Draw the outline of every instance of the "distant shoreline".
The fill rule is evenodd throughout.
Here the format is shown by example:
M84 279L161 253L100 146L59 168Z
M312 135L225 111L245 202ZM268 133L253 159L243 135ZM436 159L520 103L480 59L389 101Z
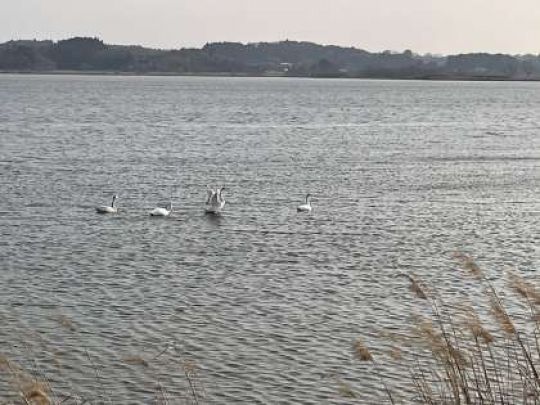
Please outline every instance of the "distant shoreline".
M345 78L403 80L472 81L540 81L540 55L514 55L479 53L448 55L417 54L408 49L402 52L369 52L362 49L295 41L247 43L219 42L205 44L202 48L184 48L176 50L165 50L131 46L108 44L99 38L75 37L58 41L17 40L0 43L0 71L8 73L104 75L131 76L192 76L215 77L290 77L313 78Z
M77 70L60 70L42 71L0 70L0 75L31 75L54 76L70 75L93 76L158 77L226 77L249 78L292 78L315 79L347 79L370 80L413 81L438 81L442 82L446 81L481 82L540 82L540 79L534 78L529 79L494 76L475 76L455 75L415 77L364 76L314 75L309 76L291 75L276 73L258 74L222 72L143 72L117 71L99 71Z

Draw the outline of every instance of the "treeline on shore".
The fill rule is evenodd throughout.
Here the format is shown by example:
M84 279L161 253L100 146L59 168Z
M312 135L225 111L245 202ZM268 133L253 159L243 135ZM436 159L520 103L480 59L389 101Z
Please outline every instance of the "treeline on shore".
M10 41L0 44L0 72L51 72L62 71L132 73L139 74L215 74L265 76L392 78L399 79L465 79L488 80L540 80L540 55L515 55L474 53L445 56L427 54L419 55L409 50L400 53L388 51L375 53L351 47L325 46L308 42L288 41L244 44L228 42L210 43L200 49L186 48L175 50L150 49L139 46L110 45L97 38L77 37L55 42L48 40L24 40Z

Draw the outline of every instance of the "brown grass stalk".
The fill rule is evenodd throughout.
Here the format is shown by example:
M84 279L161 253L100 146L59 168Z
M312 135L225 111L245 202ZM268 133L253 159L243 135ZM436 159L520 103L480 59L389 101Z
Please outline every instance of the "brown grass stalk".
M416 355L416 366L410 366L411 382L417 393L416 400L425 404L483 404L512 405L518 403L540 405L540 383L537 370L540 364L540 357L538 304L540 295L536 286L516 275L511 275L509 287L528 303L533 316L527 320L511 316L490 280L470 256L462 254L455 254L462 268L478 281L490 314L496 327L488 330L480 316L471 305L462 310L462 305L447 305L435 289L429 289L413 275L404 275L410 282L410 288L413 295L426 301L423 312L430 311L430 316L415 317L415 335L429 355ZM354 345L355 357L363 361L373 361L373 356L359 339ZM401 361L405 366L410 358L409 351L395 356L393 348L387 353L393 361ZM401 343L410 343L415 341L401 338ZM533 320L530 325L525 325L529 320Z

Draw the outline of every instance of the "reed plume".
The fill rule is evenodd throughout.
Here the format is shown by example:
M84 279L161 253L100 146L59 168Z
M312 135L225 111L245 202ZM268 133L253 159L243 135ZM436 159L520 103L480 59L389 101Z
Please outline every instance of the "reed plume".
M516 292L530 304L536 306L540 306L540 291L531 283L526 281L521 277L513 272L509 272L509 279L511 288Z
M466 254L459 252L454 253L454 258L458 260L463 268L463 269L467 270L470 274L479 279L483 279L484 275L482 271L478 265L473 258Z
M139 365L145 367L149 367L150 364L147 360L140 356L131 356L129 357L125 357L122 359L126 364L135 365Z
M48 387L43 383L33 381L22 389L20 393L23 398L27 404L36 405L53 405L53 402L50 398L48 394Z
M495 319L502 330L506 333L510 335L516 335L516 329L512 320L502 305L498 297L494 296L490 296L489 300L490 302L491 313Z
M475 339L480 339L487 345L493 343L494 339L493 335L487 330L486 330L481 321L480 318L474 309L471 307L467 309L465 325Z
M404 273L400 276L406 277L410 282L411 283L409 288L417 297L421 299L426 300L428 299L428 295L426 290L416 278L413 274L404 274Z
M373 361L373 356L360 338L358 338L353 344L353 350L355 357L361 361Z
M357 398L356 394L351 386L340 379L336 380L338 386L338 390L341 396L347 398Z

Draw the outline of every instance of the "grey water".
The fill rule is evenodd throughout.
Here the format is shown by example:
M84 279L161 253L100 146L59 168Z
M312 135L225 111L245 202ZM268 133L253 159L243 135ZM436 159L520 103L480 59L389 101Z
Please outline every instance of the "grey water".
M172 404L190 394L183 368L196 367L195 383L208 403L281 404L349 403L338 390L342 381L355 389L366 404L386 398L378 374L382 373L394 389L407 391L410 381L399 365L382 366L378 373L352 356L351 343L361 336L379 358L390 345L384 331L407 334L416 305L401 274L412 272L451 297L471 296L476 287L460 278L451 254L459 250L473 255L498 286L504 269L512 267L528 278L538 281L540 232L540 83L446 82L230 78L0 75L0 353L34 374L42 375L58 390L95 403L151 403L165 390ZM207 186L225 186L226 207L220 218L203 215ZM148 211L173 199L174 211L170 218L150 218ZM96 215L95 206L107 204L118 193L118 215ZM313 210L309 215L295 212L307 192L313 195ZM0 373L0 391L7 395L9 380Z

